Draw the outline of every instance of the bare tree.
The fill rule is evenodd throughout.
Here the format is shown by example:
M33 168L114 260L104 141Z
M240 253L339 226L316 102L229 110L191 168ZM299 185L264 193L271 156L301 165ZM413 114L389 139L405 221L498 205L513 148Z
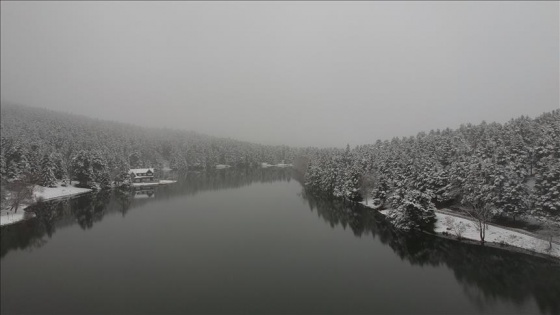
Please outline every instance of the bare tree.
M482 245L484 245L485 239L486 231L488 227L488 223L492 217L494 212L492 206L488 204L471 204L471 208L465 211L476 223L475 227L478 232L479 230L480 240Z
M467 227L463 222L459 222L457 223L454 218L450 217L447 217L445 221L446 221L446 223L449 227L454 233L457 238L457 239L461 240L462 238L463 233L465 232Z
M477 231L479 231L481 244L484 245L487 226L490 220L496 212L494 205L497 198L496 194L496 190L494 186L494 178L492 177L494 164L489 160L483 160L477 157L473 157L470 162L471 164L468 170L465 180L462 185L462 198L461 203L467 207L466 213L475 221Z
M559 235L560 235L560 227L556 226L549 222L545 222L541 227L541 228L538 233L541 236L548 242L548 248L545 250L549 252L552 250L553 244L553 238Z
M7 188L10 192L10 211L13 210L16 212L21 204L32 199L34 186L35 186L36 178L29 174L24 174L20 179L14 180L8 183Z

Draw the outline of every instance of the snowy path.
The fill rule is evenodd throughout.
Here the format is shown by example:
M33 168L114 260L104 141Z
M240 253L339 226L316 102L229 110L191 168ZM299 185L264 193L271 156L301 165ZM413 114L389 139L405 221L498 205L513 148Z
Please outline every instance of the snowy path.
M489 243L504 244L555 257L560 259L560 247L557 243L553 243L551 249L548 241L530 235L526 232L522 233L493 225L488 225L485 237L485 242ZM464 231L461 236L462 238L476 241L480 241L479 232L476 228L476 223L469 219L462 217L446 213L436 212L436 220L434 232L442 235L445 232L455 236L453 227L464 226ZM391 210L383 210L379 213L385 215ZM371 206L361 202L359 203L371 209Z
M63 187L61 186L53 188L44 187L40 186L35 186L33 195L34 195L32 203L36 201L40 198L44 200L50 200L77 195L89 192L92 190L85 188L80 188L72 186ZM5 209L0 210L0 226L2 226L16 223L23 220L34 216L34 213L25 213L25 208L29 206L29 204L21 204L16 211L12 211Z

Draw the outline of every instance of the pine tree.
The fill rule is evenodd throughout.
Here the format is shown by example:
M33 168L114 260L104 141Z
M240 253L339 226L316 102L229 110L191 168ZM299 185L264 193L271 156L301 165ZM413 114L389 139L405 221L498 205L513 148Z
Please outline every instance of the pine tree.
M56 178L57 179L61 180L67 172L65 163L64 162L62 156L58 153L54 153L51 157L53 161L54 165L54 174Z
M3 150L0 155L0 176L3 178L5 178L7 174L6 173L6 168L7 170L5 158L3 152Z
M32 144L28 154L29 170L32 176L37 177L41 176L42 169L41 165L42 161L42 156L41 154L39 145L35 144Z
M535 194L534 198L536 207L541 215L551 216L560 217L560 160L552 158L548 158L543 160L540 169L540 173L537 177L535 188Z
M102 158L100 154L96 152L91 155L91 167L93 175L93 180L98 183L101 183L103 177L106 175L108 176L108 169L107 164L104 158Z
M56 187L56 179L54 174L54 170L55 166L50 156L51 155L45 154L41 162L41 167L40 180L39 184L42 186L47 187Z
M73 178L79 181L78 187L84 187L89 188L93 186L94 182L94 177L91 164L91 154L87 151L81 150L72 160Z
M141 168L143 165L140 155L137 151L134 151L129 157L129 164L131 167L132 168Z
M98 179L101 189L109 189L112 187L111 182L110 176L109 176L108 172L104 172L100 174Z
M6 175L9 180L15 180L20 179L23 174L29 172L29 164L27 159L26 152L19 142L11 143L6 151Z
M388 213L387 217L397 228L405 230L428 230L432 229L435 222L435 207L431 201L433 197L430 193L426 193L415 190L409 190L405 192L395 200L397 203L399 205Z

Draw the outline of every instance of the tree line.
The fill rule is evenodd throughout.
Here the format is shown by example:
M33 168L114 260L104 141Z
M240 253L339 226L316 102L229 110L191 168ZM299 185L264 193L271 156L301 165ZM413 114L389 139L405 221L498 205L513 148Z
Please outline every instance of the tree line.
M560 109L543 114L533 119L525 115L502 124L496 123L465 124L456 129L433 130L412 136L383 141L379 140L372 144L358 146L354 148L316 150L307 156L303 168L305 172L305 186L315 192L356 201L365 199L375 208L397 210L389 212L389 219L396 225L404 229L428 229L435 220L434 208L439 207L450 207L464 210L484 224L494 216L505 215L516 219L525 215L560 219Z
M232 166L247 167L258 165L263 162L274 164L284 161L288 164L297 155L298 149L285 146L271 146L209 136L193 132L167 129L146 128L122 123L97 120L81 116L41 109L8 104L3 104L1 110L1 134L0 173L5 180L14 181L31 176L31 181L46 187L51 187L61 180L63 184L71 180L77 180L81 186L103 188L119 183L126 179L130 168L139 168L152 167L158 170L168 168L181 171L213 169L217 164L227 164Z

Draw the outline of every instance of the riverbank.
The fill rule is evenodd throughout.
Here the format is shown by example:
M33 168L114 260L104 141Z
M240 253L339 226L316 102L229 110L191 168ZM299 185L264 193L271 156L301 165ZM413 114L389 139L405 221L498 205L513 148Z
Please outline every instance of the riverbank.
M150 186L165 185L172 184L178 182L175 180L159 180L159 182L155 182L137 183L132 183L132 186L135 187Z
M71 185L63 187L60 182L54 188L44 187L36 185L34 188L32 202L23 203L15 210L4 209L0 210L0 226L9 225L34 217L34 214L25 212L25 209L39 200L45 201L69 197L91 192L93 190L86 188L79 188Z
M486 230L485 243L492 244L498 246L509 246L542 255L551 256L560 259L560 247L557 242L553 242L551 247L549 242L529 232L518 232L505 227L489 224ZM452 214L452 211L436 211L436 221L434 229L434 233L439 236L449 237L450 236L460 240L462 239L479 242L480 240L479 232L476 227L478 223L459 215ZM378 212L385 216L390 210L382 210ZM371 205L367 205L363 202L359 203L370 209L374 209Z

